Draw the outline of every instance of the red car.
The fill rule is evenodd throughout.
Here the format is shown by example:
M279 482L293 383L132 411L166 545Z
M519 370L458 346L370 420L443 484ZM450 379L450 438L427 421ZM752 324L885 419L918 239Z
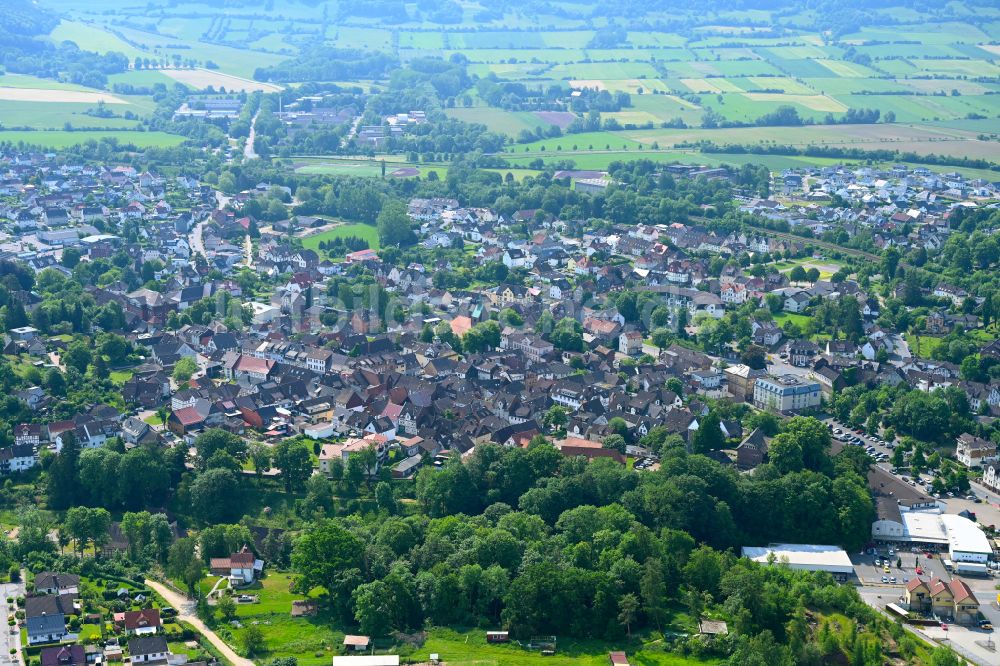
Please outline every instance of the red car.
M916 570L915 569L917 575L922 575L923 573L923 571L921 567L917 567Z
M941 629L945 631L949 630L948 629L948 625L945 623L941 623Z
M931 559L933 558L933 554L929 552L925 552L924 555L926 558Z

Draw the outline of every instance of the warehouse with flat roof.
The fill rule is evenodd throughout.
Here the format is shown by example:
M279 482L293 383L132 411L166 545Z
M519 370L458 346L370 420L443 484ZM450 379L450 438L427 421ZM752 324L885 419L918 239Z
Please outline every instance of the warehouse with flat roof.
M974 522L960 515L944 514L939 517L946 531L950 559L954 562L986 563L992 557L993 553L989 540L981 528Z
M848 555L844 550L836 546L828 545L798 544L772 544L766 547L746 546L742 548L742 556L764 564L774 563L785 564L793 569L812 571L823 571L840 576L853 576L854 568Z

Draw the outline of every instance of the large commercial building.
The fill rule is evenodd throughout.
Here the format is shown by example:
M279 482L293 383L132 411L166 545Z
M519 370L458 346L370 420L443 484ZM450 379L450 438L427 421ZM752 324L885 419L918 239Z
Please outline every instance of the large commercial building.
M824 571L842 577L853 576L854 569L848 554L838 546L803 544L772 544L766 547L758 547L746 546L742 548L742 556L764 564L772 563L784 564L793 569L812 571Z
M770 376L758 378L754 384L753 401L757 408L781 412L795 412L821 405L821 387L819 383L790 375L778 376Z
M950 560L957 563L986 563L992 556L993 552L989 541L980 527L974 522L963 516L943 513L944 505L928 495L905 483L880 468L870 469L868 481L876 500L877 516L872 525L872 536L874 540L933 547L938 550L947 550Z

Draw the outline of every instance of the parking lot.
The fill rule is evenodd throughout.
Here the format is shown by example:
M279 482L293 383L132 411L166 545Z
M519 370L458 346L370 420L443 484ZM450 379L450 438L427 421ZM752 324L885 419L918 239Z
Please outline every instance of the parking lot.
M20 665L20 631L15 627L9 627L0 633L0 663L7 665ZM24 584L20 582L0 584L0 594L3 598L23 596L25 592ZM7 613L12 613L17 609L12 603L7 609Z
M899 444L898 440L885 441L879 436L862 434L832 418L822 420L830 427L832 436L843 445L859 445L868 451L876 465L905 482L928 494L935 495L928 486L933 480L933 476L927 473L921 474L918 479L906 472L895 474L890 460L895 448ZM934 497L948 504L947 513L958 513L966 509L978 514L983 511L984 517L978 521L983 525L1000 524L1000 497L977 485L972 485L969 491L960 496L948 491Z
M979 629L954 625L946 625L946 629L942 626L920 627L919 632L936 641L953 649L956 653L977 664L984 666L993 666L1000 662L1000 655L998 655L995 639L992 632Z
M896 587L902 590L908 580L918 576L926 579L936 577L947 580L951 577L944 565L940 554L921 550L914 552L910 548L888 554L888 548L882 547L874 555L869 552L851 556L858 579L865 585ZM877 559L881 564L875 565ZM926 557L928 552L932 557ZM897 566L898 561L902 566Z

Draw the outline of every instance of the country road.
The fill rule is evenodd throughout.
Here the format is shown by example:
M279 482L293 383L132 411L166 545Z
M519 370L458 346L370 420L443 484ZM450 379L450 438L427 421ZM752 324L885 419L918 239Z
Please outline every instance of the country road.
M259 109L251 121L249 134L244 149L244 156L246 160L258 159L258 156L254 149L254 144L256 136L255 126L259 113Z
M195 602L189 599L160 583L150 579L146 579L145 584L157 593L169 604L177 610L179 619L183 620L189 623L205 636L212 645L227 659L235 666L254 666L254 662L240 656L213 631L204 624L195 614Z

